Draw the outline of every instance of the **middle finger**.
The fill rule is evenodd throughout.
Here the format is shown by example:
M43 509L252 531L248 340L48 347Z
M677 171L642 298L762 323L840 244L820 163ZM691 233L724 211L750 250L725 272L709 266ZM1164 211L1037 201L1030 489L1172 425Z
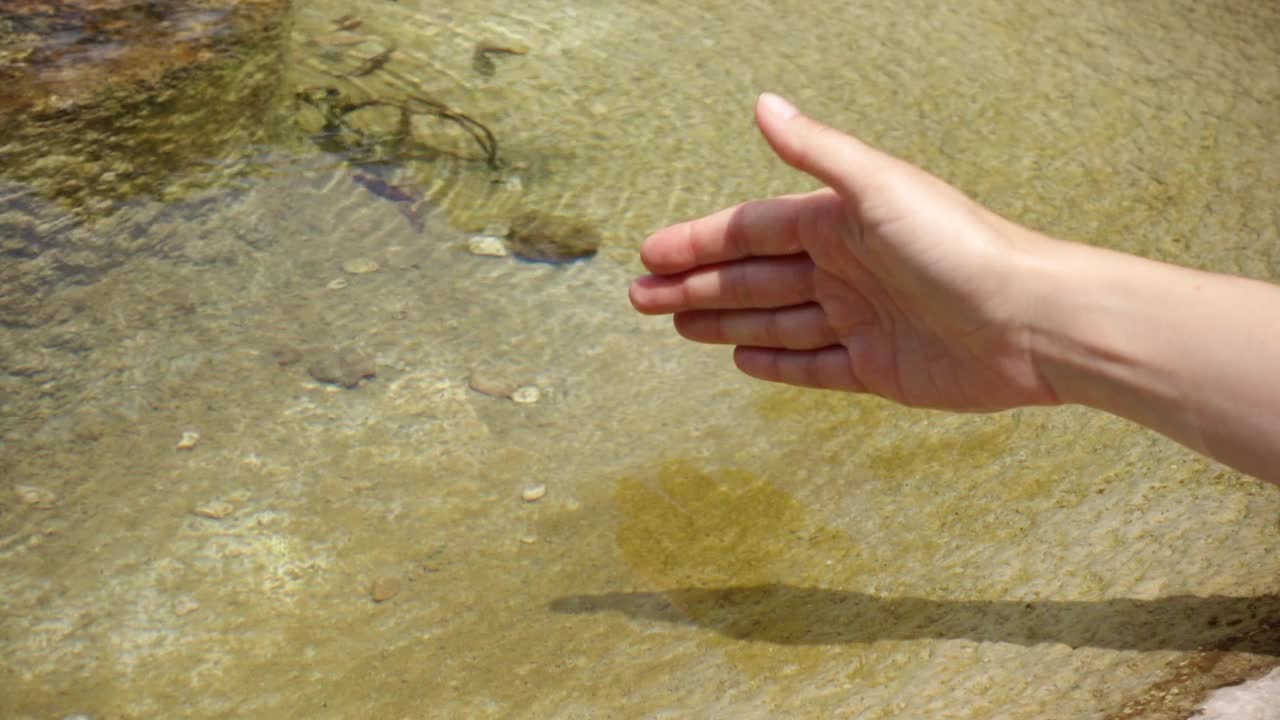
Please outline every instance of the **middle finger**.
M774 308L801 304L814 300L814 265L806 254L781 257L748 259L694 270L680 275L643 277L634 282L631 289L631 299L637 309L648 314L660 314L696 310Z

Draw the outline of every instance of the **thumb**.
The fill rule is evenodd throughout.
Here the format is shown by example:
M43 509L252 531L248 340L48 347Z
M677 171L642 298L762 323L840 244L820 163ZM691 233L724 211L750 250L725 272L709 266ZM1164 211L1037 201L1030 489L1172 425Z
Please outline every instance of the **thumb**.
M891 157L846 134L803 115L793 105L773 93L764 93L758 99L755 111L756 122L765 138L778 156L789 165L814 177L847 198L858 199L866 197L873 178L889 167Z

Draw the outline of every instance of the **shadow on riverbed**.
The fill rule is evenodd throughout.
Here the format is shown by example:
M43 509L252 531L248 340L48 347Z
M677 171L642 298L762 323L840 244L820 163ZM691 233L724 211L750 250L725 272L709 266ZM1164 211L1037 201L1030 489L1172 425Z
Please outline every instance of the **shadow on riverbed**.
M1272 595L1251 598L1179 596L1152 600L1118 599L1094 601L959 601L878 597L859 592L775 584L714 588L679 588L662 592L627 592L559 597L550 603L550 610L564 614L584 614L616 610L640 621L658 621L702 626L732 638L787 645L855 644L886 640L955 639L1035 645L1045 643L1123 650L1232 650L1280 658L1280 596Z

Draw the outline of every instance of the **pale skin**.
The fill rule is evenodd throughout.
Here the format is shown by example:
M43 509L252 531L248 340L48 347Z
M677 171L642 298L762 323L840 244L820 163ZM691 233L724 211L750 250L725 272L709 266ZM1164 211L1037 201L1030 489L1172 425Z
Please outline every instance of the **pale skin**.
M1000 217L932 175L800 114L782 99L766 93L756 105L756 124L781 159L827 186L815 192L750 202L661 230L644 241L640 257L651 274L633 281L630 301L641 313L673 314L677 332L693 341L735 345L735 365L751 377L803 386L875 394L906 405L962 411L994 411L1028 405L1083 404L1133 420L1246 473L1280 484L1280 288L1266 283L1194 270L1049 237Z

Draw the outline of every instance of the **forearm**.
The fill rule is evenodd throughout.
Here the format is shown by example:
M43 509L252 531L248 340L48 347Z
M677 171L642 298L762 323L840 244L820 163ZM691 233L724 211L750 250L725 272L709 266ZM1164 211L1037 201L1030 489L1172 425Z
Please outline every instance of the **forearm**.
M1197 271L1078 244L1047 241L1029 262L1040 281L1031 306L1030 339L1038 368L1061 402L1084 404L1134 420L1233 467L1266 480L1280 483L1280 287L1252 280Z

